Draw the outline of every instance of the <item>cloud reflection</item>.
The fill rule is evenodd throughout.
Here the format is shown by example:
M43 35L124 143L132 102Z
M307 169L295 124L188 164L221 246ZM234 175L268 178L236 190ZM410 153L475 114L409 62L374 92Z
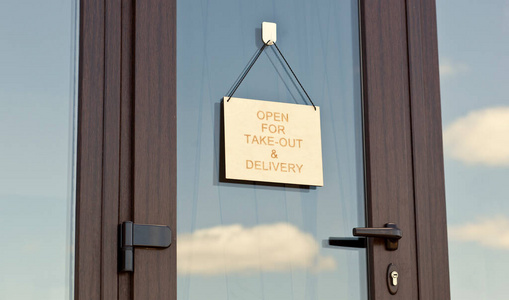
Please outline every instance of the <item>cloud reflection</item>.
M441 60L439 67L440 76L442 79L446 78L450 78L455 76L459 74L465 73L469 71L469 66L463 63L458 63L450 61L451 60L441 58L440 60Z
M476 222L464 224L464 225L453 226L449 228L449 236L454 240L468 242L475 242L489 248L509 250L509 218L505 216L500 215L494 217L481 219Z
M284 272L299 269L303 269L315 272L336 269L336 262L332 257L319 255L319 245L311 234L300 231L296 226L285 223L275 223L246 228L239 224L220 226L198 230L190 234L179 234L177 244L178 274L190 274L211 275L229 273L247 273L263 271L276 272Z
M444 134L444 145L446 153L456 159L469 164L482 164L492 166L509 166L509 107L496 107L471 112L467 115L456 120L445 129Z

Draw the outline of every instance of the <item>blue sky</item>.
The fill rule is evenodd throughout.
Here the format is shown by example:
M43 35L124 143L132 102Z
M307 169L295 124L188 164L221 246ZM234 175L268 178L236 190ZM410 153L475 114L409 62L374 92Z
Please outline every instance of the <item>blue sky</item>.
M444 131L446 189L449 230L449 249L452 299L470 300L487 299L507 299L509 292L506 276L509 265L509 177L509 97L507 91L509 80L509 0L480 1L437 0L439 54L440 58L442 111Z

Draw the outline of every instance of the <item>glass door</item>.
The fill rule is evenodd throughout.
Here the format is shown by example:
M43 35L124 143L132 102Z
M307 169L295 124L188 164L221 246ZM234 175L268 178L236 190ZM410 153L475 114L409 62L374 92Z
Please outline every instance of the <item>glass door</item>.
M145 0L141 1L91 1L82 2L80 80L76 269L76 299L160 300L165 299L399 299L449 299L447 248L444 195L435 13L433 0L325 1L286 1L270 2ZM227 180L223 179L222 98L233 91L234 85L262 45L260 27L262 21L277 22L277 44L285 58L272 46L267 46L236 92L234 96L312 108L299 84L292 76L294 71L316 105L320 107L324 187ZM170 226L172 234L169 248L133 247L132 272L118 272L119 245L117 227L124 222ZM382 238L366 238L357 248L330 246L329 238L352 237L352 227L383 228L386 223L396 223L402 234L396 250ZM392 271L396 271L397 285L393 279ZM286 67L285 57L292 69Z
M329 237L351 237L353 227L365 227L365 210L362 115L358 6L357 1L324 0L320 1L256 1L223 1L213 4L208 1L178 1L177 6L177 290L177 299L367 299L366 251L362 248L348 248L329 246ZM277 23L277 44L316 106L320 106L324 187L228 180L224 179L224 167L222 98L233 89L235 83L262 45L260 24L265 21ZM274 46L267 46L235 93L236 97L306 105L311 105ZM260 146L260 151L270 151L272 146Z

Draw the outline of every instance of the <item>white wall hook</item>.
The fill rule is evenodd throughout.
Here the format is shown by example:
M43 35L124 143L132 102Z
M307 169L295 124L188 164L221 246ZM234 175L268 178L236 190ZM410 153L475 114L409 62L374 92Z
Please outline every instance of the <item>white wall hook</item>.
M262 22L262 41L267 45L273 45L277 40L277 25L276 23L268 22Z

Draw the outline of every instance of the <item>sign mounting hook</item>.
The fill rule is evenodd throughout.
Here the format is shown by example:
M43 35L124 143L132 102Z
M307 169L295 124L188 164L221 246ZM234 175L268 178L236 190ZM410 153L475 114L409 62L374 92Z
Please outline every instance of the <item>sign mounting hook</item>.
M263 43L269 46L273 45L277 40L277 25L276 23L268 22L262 22L262 39Z

